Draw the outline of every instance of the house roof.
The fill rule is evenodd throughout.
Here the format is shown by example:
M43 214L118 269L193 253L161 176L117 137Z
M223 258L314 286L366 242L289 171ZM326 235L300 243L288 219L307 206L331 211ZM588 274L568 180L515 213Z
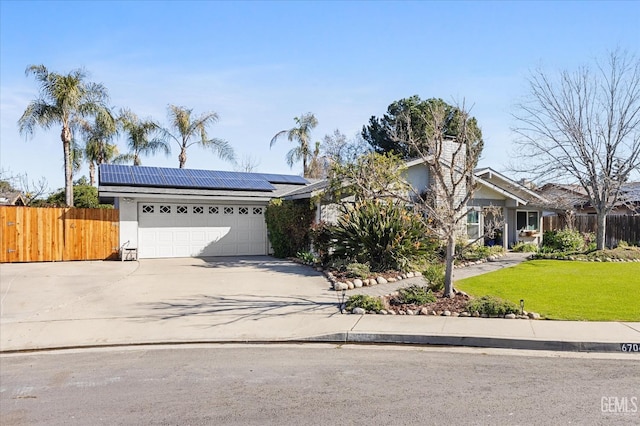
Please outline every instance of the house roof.
M0 205L25 205L26 203L23 195L21 191L0 191Z
M181 169L135 166L107 165L102 164L99 169L99 195L102 201L111 201L114 197L163 198L211 198L233 200L240 200L267 201L298 189L302 189L309 185L308 180L296 175L289 175L220 171L210 170Z
M558 192L558 191L566 193L573 205L578 206L586 207L590 206L588 195L586 191L581 185L573 184L547 183L538 190L541 192L547 194L547 198L558 198L562 196ZM617 203L620 204L629 203L636 204L640 203L640 182L626 182L621 187L621 200Z
M500 187L507 190L511 190L510 192L520 192L520 197L528 199L530 202L539 203L547 203L548 200L540 194L522 184L511 179L489 167L475 169L474 172L475 176L480 178L485 177L485 181L490 180L494 181L497 180L501 182Z

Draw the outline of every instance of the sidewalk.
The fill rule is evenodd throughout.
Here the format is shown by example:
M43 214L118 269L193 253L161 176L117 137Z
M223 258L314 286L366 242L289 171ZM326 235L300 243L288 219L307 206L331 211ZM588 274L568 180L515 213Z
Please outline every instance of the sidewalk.
M0 283L2 310L0 316L0 352L127 345L233 342L335 342L398 343L576 351L621 352L622 343L640 343L640 323L542 321L421 316L343 315L338 312L338 293L330 290L324 277L302 266L269 258L252 261L238 260L228 261L192 259L150 260L135 262L81 262L50 264L0 265ZM504 267L516 261L508 256L503 261L471 266L464 274Z

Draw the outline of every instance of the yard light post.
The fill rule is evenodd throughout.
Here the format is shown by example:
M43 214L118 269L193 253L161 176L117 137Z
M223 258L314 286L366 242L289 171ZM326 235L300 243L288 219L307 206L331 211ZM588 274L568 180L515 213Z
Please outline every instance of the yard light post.
M524 303L525 303L524 299L520 299L520 305L521 311L521 315L524 315Z
M344 303L346 294L346 290L344 288L341 292L341 299L339 309L340 307L340 313L343 314L344 312Z

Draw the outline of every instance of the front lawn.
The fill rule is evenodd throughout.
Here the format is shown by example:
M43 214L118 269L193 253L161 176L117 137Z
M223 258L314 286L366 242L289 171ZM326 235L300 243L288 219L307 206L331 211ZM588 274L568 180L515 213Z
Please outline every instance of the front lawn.
M521 299L525 299L525 311L540 313L544 318L563 320L614 321L640 321L640 263L606 263L541 260L525 262L517 266L455 282L456 289L462 290L473 296L494 295L518 304Z

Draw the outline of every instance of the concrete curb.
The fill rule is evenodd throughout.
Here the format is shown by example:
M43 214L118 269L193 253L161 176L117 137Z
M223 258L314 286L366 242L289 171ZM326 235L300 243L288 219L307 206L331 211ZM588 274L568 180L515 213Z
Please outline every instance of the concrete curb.
M510 349L537 350L571 352L591 352L614 353L623 353L621 343L599 342L581 342L501 338L483 337L424 335L396 334L361 333L345 332L347 333L336 333L304 339L302 341L330 343L395 344L476 347L487 348Z
M45 352L50 351L104 349L123 347L166 346L174 346L208 344L243 344L324 343L347 344L372 344L467 347L526 350L573 352L610 353L624 353L620 343L600 342L580 342L522 339L457 336L427 335L340 332L304 338L288 338L267 340L261 339L232 339L226 340L214 339L210 340L138 342L134 343L119 342L100 344L87 344L0 350L0 355Z

